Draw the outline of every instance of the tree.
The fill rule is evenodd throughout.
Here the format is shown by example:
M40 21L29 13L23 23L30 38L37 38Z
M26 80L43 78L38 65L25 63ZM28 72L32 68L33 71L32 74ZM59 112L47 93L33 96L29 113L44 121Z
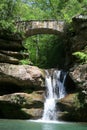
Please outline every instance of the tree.
M13 23L16 21L25 20L47 20L51 19L58 20L63 20L69 23L70 22L71 22L72 17L78 14L87 14L87 0L1 0L0 3L0 30L3 29L12 32L16 31ZM38 41L38 36L34 36L26 40L24 44L25 47L30 54L30 58L33 63L35 64L39 64L39 66L50 66L50 63L52 67L55 66L57 65L55 64L61 64L55 59L59 59L60 55L64 55L63 54L62 50L64 50L64 46L58 38L55 38L55 36L45 35L40 35ZM57 44L58 40L60 42ZM64 61L60 61L61 63ZM59 49L60 47L61 49ZM61 50L61 52L59 51ZM52 55L51 53L52 51ZM57 53L58 51L58 55ZM56 58L55 56L56 54Z
M39 8L40 10L45 12L45 14L43 13L45 16L45 18L43 15L43 18L60 20L65 20L69 22L71 21L72 17L81 13L85 13L85 14L87 13L86 8L87 10L87 0L43 0L43 3L42 0L31 0L32 2L33 9L34 8Z

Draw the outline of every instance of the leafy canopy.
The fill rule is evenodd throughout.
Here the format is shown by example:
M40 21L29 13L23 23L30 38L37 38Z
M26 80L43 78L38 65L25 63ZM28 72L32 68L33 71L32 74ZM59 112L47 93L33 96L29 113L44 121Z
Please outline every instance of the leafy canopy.
M14 33L15 29L13 22L21 20L44 20L49 19L60 20L64 20L67 22L71 22L72 17L79 14L83 14L87 15L87 0L0 0L0 30L5 29L3 30L8 30ZM25 45L26 50L29 54L30 55L30 59L33 63L38 65L42 67L45 66L50 66L52 67L57 65L58 64L62 65L64 61L63 56L64 58L64 44L61 44L64 42L59 39L60 38L55 38L55 36L41 35L37 36L34 36L28 39L24 42L24 47ZM29 64L28 59L24 59L26 60L19 61L23 64ZM84 53L79 53L80 57L83 57L84 60L85 55L82 54ZM79 54L74 54L77 55ZM60 58L61 56L62 58Z

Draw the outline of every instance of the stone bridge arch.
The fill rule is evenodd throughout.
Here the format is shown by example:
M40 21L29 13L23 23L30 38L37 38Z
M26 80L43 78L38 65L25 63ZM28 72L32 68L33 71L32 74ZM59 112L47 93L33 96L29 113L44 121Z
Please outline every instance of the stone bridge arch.
M19 32L23 31L25 36L26 37L27 37L39 34L51 34L58 35L64 32L65 28L65 24L64 21L60 21L50 20L42 20L38 21L36 20L33 20L29 21L20 21L16 22L16 27L18 31Z

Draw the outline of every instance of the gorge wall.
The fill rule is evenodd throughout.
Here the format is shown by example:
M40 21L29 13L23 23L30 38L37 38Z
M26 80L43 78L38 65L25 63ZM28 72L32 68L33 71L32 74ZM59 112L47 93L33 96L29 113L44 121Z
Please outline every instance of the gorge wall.
M3 39L5 38L1 39L0 40L0 118L5 118L10 119L8 118L15 119L24 119L37 118L41 117L42 113L43 104L44 96L44 74L42 70L37 67L28 65L20 65L20 61L21 59L29 57L30 56L26 53L22 53L20 52L24 49L22 45L22 41L16 40Z
M44 98L45 87L44 86L44 71L39 68L35 66L25 65L20 65L20 60L24 57L26 58L30 56L26 53L22 53L20 52L24 49L22 45L22 41L21 40L9 39L8 38L4 39L4 37L0 37L0 118L21 119L36 119L41 118L43 110ZM64 40L64 44L66 45L65 51L66 50L65 62L64 67L68 72L65 85L66 87L67 93L68 93L66 97L57 101L57 106L58 104L60 111L61 109L61 113L58 113L59 117L60 120L77 121L87 121L87 65L86 63L82 64L80 64L72 54L73 52L80 51L84 51L85 48L86 50L87 44L87 19L83 17L76 17L74 18L73 19L72 24L63 35ZM70 28L74 28L71 31Z
M85 62L80 62L76 57L72 55L75 52L85 52L86 55L87 53L87 18L84 16L80 15L78 16L73 18L72 21L71 30L67 32L65 40L66 48L66 63L70 78L72 79L74 83L73 86L72 86L74 91L72 92L70 92L71 88L70 88L71 84L68 83L70 90L69 88L69 94L64 98L58 101L58 106L60 107L59 109L63 112L61 113L59 118L64 120L73 121L87 121L87 63ZM76 89L74 89L75 86ZM73 30L72 28L73 26Z

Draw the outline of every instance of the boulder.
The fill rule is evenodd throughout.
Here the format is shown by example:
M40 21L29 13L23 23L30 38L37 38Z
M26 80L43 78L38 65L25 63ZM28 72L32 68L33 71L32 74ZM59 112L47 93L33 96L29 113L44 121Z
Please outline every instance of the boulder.
M40 119L42 117L43 109L42 108L38 108L34 109L34 108L29 109L25 108L22 108L21 110L31 116L30 120L31 119Z
M8 93L6 94L17 92L23 90L28 89L28 91L32 91L31 92L35 90L40 90L44 89L44 72L42 70L35 66L23 65L15 65L4 63L0 63L0 92L1 90L2 94L4 94Z

